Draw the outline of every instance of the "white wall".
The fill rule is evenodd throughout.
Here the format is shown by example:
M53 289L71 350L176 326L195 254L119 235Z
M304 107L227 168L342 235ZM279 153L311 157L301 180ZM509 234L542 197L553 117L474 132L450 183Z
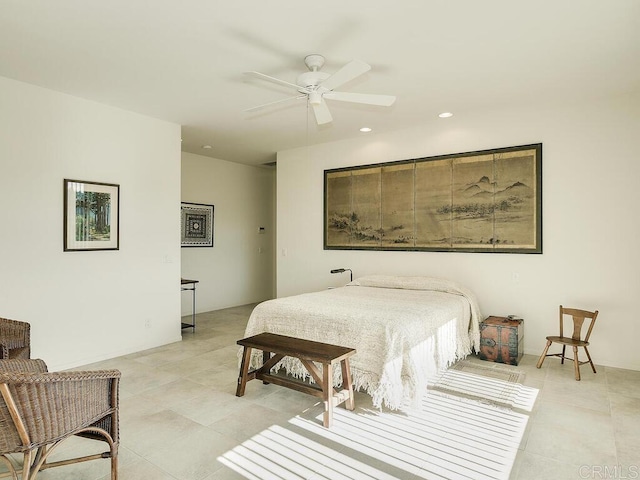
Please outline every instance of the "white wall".
M540 355L547 335L556 334L558 305L601 310L590 350L596 363L640 370L640 351L637 347L640 330L635 303L640 293L640 253L635 241L640 237L638 177L640 173L637 140L640 129L640 108L638 98L627 97L573 106L497 110L489 112L461 113L447 120L435 119L413 129L386 134L363 136L357 139L286 151L278 153L277 189L277 294L283 296L321 289L348 281L348 274L330 275L329 269L342 267L354 269L354 277L375 273L439 276L454 279L476 291L484 315L519 315L525 319L525 353ZM325 169L528 144L543 142L543 255L418 252L323 251L323 173ZM519 281L513 281L513 273L519 274Z
M196 292L196 312L203 312L261 301L274 297L275 284L274 247L275 173L273 169L243 165L184 152L182 156L182 201L214 205L214 247L185 247L181 249L182 267L182 277L199 280ZM182 315L191 315L191 293L184 292L182 298ZM265 228L265 234L257 233L260 226Z
M77 366L180 340L180 257L179 228L180 126L0 77L0 270L0 316L29 322L31 326L32 357L44 359L52 370ZM63 252L63 182L64 178L120 184L120 250L114 251Z

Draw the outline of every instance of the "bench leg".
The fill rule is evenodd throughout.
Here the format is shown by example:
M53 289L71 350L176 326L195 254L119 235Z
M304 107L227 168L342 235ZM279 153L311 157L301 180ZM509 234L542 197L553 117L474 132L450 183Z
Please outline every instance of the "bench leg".
M271 357L271 353L268 351L263 351L263 366L266 364ZM264 386L270 383L266 381L263 381ZM269 373L268 371L264 372L264 373L268 374Z
M333 369L331 363L323 364L323 377L322 388L324 405L323 424L325 428L330 428L333 420Z
M349 397L345 402L345 408L348 410L354 410L355 408L354 396L352 380L350 371L349 360L350 359L346 358L341 361L342 376L343 382L343 389L347 389Z
M249 367L250 363L251 352L252 348L245 346L238 379L238 383L236 391L236 396L240 397L244 395L248 374Z

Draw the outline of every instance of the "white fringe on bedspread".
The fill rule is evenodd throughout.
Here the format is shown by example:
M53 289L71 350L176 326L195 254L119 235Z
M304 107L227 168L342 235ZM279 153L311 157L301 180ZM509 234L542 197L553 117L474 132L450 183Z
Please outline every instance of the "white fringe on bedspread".
M473 346L479 351L479 323L481 316L474 294L451 281L427 277L403 277L370 276L359 279L344 287L267 301L257 306L252 313L245 332L246 338L264 331L354 348L358 351L351 359L351 371L355 390L364 391L371 396L375 407L385 406L394 409L417 403L426 392L428 378L471 353ZM312 380L306 369L299 360L286 356L275 368L298 378ZM258 351L252 354L251 369L262 365L262 352ZM340 368L334 368L334 386L342 384Z

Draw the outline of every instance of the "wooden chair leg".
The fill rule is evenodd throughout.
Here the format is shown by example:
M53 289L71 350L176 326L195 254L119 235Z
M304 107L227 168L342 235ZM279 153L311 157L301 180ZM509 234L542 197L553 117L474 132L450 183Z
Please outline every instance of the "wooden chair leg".
M250 358L252 349L253 348L245 346L238 379L238 385L236 391L236 396L240 397L244 395L247 379L250 362Z
M561 364L564 364L565 357L566 345L563 344L562 349Z
M32 450L28 450L30 451L23 453L23 462L22 479L29 479L33 478L31 475L31 470L33 462L34 455Z
M577 381L581 380L579 367L578 352L578 347L573 345L574 363L575 377Z
M541 368L542 365L546 357L548 350L552 343L550 340L548 340L546 346L543 351L538 361L536 366L538 369Z
M116 453L112 455L111 460L111 480L118 480L118 462L117 453Z
M588 350L586 346L585 345L584 349L587 356L589 362L593 371L593 373L597 373L595 367Z

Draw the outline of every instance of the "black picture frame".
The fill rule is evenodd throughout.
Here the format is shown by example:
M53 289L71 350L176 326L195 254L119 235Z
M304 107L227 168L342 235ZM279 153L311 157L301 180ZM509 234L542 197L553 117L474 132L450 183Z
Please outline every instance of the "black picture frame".
M324 170L324 250L436 251L441 252L505 253L542 253L542 143L334 169Z
M64 179L63 186L63 251L119 250L119 226L120 186L116 184L80 180Z
M183 202L181 204L181 247L214 247L214 205Z

